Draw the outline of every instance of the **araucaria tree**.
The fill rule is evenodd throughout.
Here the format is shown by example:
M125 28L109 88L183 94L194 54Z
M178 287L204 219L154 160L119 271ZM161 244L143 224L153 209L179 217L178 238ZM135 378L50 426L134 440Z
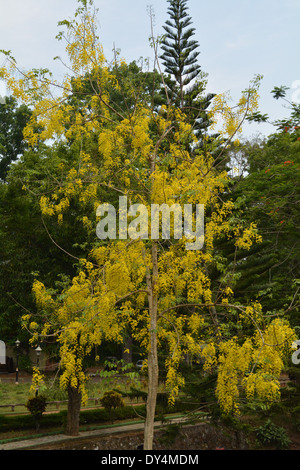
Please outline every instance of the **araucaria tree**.
M152 450L158 382L158 357L161 347L167 352L165 387L173 403L184 381L178 370L182 358L188 354L204 358L206 370L216 370L218 377L216 393L223 412L230 413L238 410L241 389L249 399L255 395L270 402L278 397L278 377L283 363L287 340L293 332L281 318L269 323L262 317L259 304L244 306L234 304L231 277L224 272L218 284L212 282L210 272L221 263L214 250L215 239L232 236L237 250L246 249L259 240L255 225L244 226L243 221L232 218L233 202L222 202L222 193L226 187L227 174L215 171L212 157L208 151L191 155L191 148L199 142L183 108L170 103L154 109L151 99L141 99L138 94L131 94L131 107L116 107L111 99L113 89L126 95L120 79L107 64L96 34L95 19L91 11L92 2L83 1L74 20L60 23L66 28L67 50L73 75L72 80L68 77L59 85L45 76L37 76L36 71L24 74L22 80L16 80L6 67L0 70L12 91L32 105L32 118L24 133L30 144L50 138L64 143L72 152L73 158L57 164L60 175L52 192L41 196L40 205L44 221L56 219L61 228L67 218L77 216L74 206L84 208L87 214L79 216L84 231L95 234L93 247L78 262L78 273L62 291L56 292L37 279L33 287L39 316L26 315L23 319L33 334L32 341L39 341L51 336L59 344L61 363L61 385L69 391L70 400L79 403L86 398L84 359L102 340L123 342L123 332L129 330L133 338L146 351L148 375L148 394L144 438L144 450ZM216 120L219 112L223 113L225 138L236 133L246 113L256 109L258 82L254 81L233 110L219 96L209 118ZM78 414L74 413L77 424L71 419L70 432L78 432ZM238 334L245 326L250 333L246 338ZM53 85L63 92L59 95L51 93ZM89 85L89 92L84 85L83 78ZM14 71L16 64L11 60L11 65Z
M212 94L205 96L203 94L205 90L205 76L202 71L198 61L199 51L199 42L194 38L196 29L192 27L192 19L188 13L187 0L168 0L169 4L168 13L169 17L164 26L165 34L162 38L161 43L161 48L163 52L161 56L165 71L168 75L165 80L170 101L180 108L186 115L197 134L198 141L209 125L209 122L207 110L214 95Z

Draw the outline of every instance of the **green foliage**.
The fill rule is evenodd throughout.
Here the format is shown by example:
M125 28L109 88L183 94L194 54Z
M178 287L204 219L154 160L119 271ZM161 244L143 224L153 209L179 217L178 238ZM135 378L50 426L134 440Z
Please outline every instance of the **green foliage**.
M118 408L124 406L124 402L121 394L117 392L112 390L113 391L108 391L104 393L103 397L100 399L101 403L104 407L105 408L109 410Z
M126 395L127 396L138 401L140 399L145 402L147 401L147 392L143 391L133 386L130 388L130 392L127 392Z
M299 185L297 185L297 171L295 167L296 163L286 163L282 154L283 160L280 165L274 165L262 172L252 174L241 183L240 190L247 199L248 214L257 221L258 228L263 238L263 244L249 254L242 270L243 275L241 280L238 284L241 291L248 291L248 295L257 296L264 305L270 310L287 308L292 302L294 294L297 290L297 286L293 286L294 280L299 274L299 259L300 249L298 231L299 209L297 203L299 199Z
M43 393L46 395L47 399L48 402L55 401L62 401L67 400L68 396L68 395L67 391L63 389L59 386L57 382L53 383L49 383L45 392Z
M183 390L185 394L186 399L194 403L199 403L199 405L203 405L214 401L214 392L217 378L216 374L211 374L205 373L200 365L196 364L189 367L185 367L181 370L185 378L185 385Z
M287 449L290 444L290 440L285 429L281 427L276 425L269 419L266 423L258 428L256 432L256 436L259 442L264 445L271 446L276 446L276 449L281 450Z
M26 147L23 136L23 130L30 118L31 113L29 108L25 105L18 106L16 98L11 97L5 97L4 103L0 103L0 180L6 180L7 174L10 166L12 162L16 161L18 157L23 153Z
M170 424L164 428L161 435L158 439L159 442L167 446L171 445L174 443L175 439L179 437L180 435L181 426L178 424Z
M0 415L0 432L2 433L10 431L23 431L32 430L36 429L36 419L33 415L27 414L29 415ZM50 428L56 426L61 427L63 422L64 412L52 414L45 414L43 417L43 429Z
M1 221L0 236L0 276L2 280L0 287L0 308L1 312L0 323L1 339L6 341L11 338L16 338L17 332L20 328L20 309L35 310L31 292L32 284L35 278L41 276L47 283L55 288L65 288L68 277L75 274L74 258L80 258L87 246L89 250L90 237L84 228L81 220L92 208L81 209L73 202L73 211L77 215L76 220L71 220L66 217L63 227L45 218L42 221L39 202L41 194L56 186L58 180L61 176L60 165L69 165L72 158L72 164L78 156L75 148L70 149L63 145L54 145L50 147L40 144L38 152L31 150L24 153L17 162L12 165L8 174L6 184L0 184L0 217ZM24 331L17 336L24 338L24 345L28 340Z
M300 129L299 124L300 114L293 108L289 119L284 127L279 126L278 131L263 140L257 139L250 142L245 142L235 149L231 149L232 164L242 170L240 175L232 177L229 196L235 201L235 217L240 220L256 221L258 232L262 237L262 243L254 246L247 252L243 250L238 251L229 243L219 243L218 247L225 261L225 273L230 263L235 267L235 276L232 280L235 296L243 304L255 299L262 305L264 312L269 313L286 314L294 327L298 325L299 287L297 283L300 276L300 250L298 229L299 213L299 169ZM279 99L281 93L281 89L275 92Z
M39 417L40 416L45 412L47 404L47 400L45 396L41 395L36 396L28 399L26 406L27 408L33 416Z

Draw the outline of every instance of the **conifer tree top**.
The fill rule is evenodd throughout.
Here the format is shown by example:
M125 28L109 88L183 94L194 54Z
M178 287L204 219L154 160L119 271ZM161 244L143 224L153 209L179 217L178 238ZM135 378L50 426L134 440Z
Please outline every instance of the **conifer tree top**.
M195 28L191 27L192 20L188 13L187 0L168 0L169 4L168 11L169 18L163 27L166 33L161 47L163 51L162 58L166 73L174 77L178 85L181 87L188 85L193 79L197 77L200 72L200 66L196 63L199 53L197 49L199 46L198 41L191 39L194 34Z

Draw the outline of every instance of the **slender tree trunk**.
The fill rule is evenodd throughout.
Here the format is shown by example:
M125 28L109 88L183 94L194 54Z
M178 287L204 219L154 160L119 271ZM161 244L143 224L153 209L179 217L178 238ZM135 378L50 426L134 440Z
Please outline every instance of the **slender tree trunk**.
M154 425L156 405L158 386L158 365L157 342L157 294L155 293L156 285L156 281L158 273L157 252L157 243L153 241L152 248L152 263L153 269L152 280L149 274L147 276L148 295L150 320L150 330L149 332L150 344L148 356L148 393L146 409L146 416L144 434L144 450L152 450L154 434Z
M72 436L77 436L79 433L80 414L81 402L81 394L78 389L73 387L69 386L68 391L68 410L67 419L66 434Z

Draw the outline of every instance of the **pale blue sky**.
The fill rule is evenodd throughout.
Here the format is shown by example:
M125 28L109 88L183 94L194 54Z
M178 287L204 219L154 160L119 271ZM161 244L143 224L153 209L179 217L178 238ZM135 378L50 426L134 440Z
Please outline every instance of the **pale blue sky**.
M300 0L208 0L188 0L189 13L193 20L193 25L196 29L195 37L200 45L199 62L204 72L208 73L208 91L219 93L230 90L233 97L238 99L241 91L247 87L251 79L257 74L262 74L264 78L261 87L260 109L264 113L268 113L273 120L288 115L288 111L283 108L282 103L274 100L270 93L273 87L283 85L290 87L287 97L291 100L295 90L291 89L300 78L299 48L300 40L299 20L300 16ZM48 67L58 75L65 72L59 62L51 60L56 56L64 54L64 44L54 39L60 29L57 25L59 20L72 17L78 5L77 0L0 0L0 49L11 50L19 65L24 69L44 67ZM147 7L152 5L155 16L155 35L163 33L162 26L167 18L168 0L95 0L95 5L98 9L99 34L107 59L112 59L113 44L119 49L127 62L143 57L152 59L154 53L149 46L150 22ZM251 125L246 128L246 135L252 135L259 131L264 135L273 131L273 127ZM0 84L0 94L5 94L4 84ZM0 64L5 60L0 57Z

